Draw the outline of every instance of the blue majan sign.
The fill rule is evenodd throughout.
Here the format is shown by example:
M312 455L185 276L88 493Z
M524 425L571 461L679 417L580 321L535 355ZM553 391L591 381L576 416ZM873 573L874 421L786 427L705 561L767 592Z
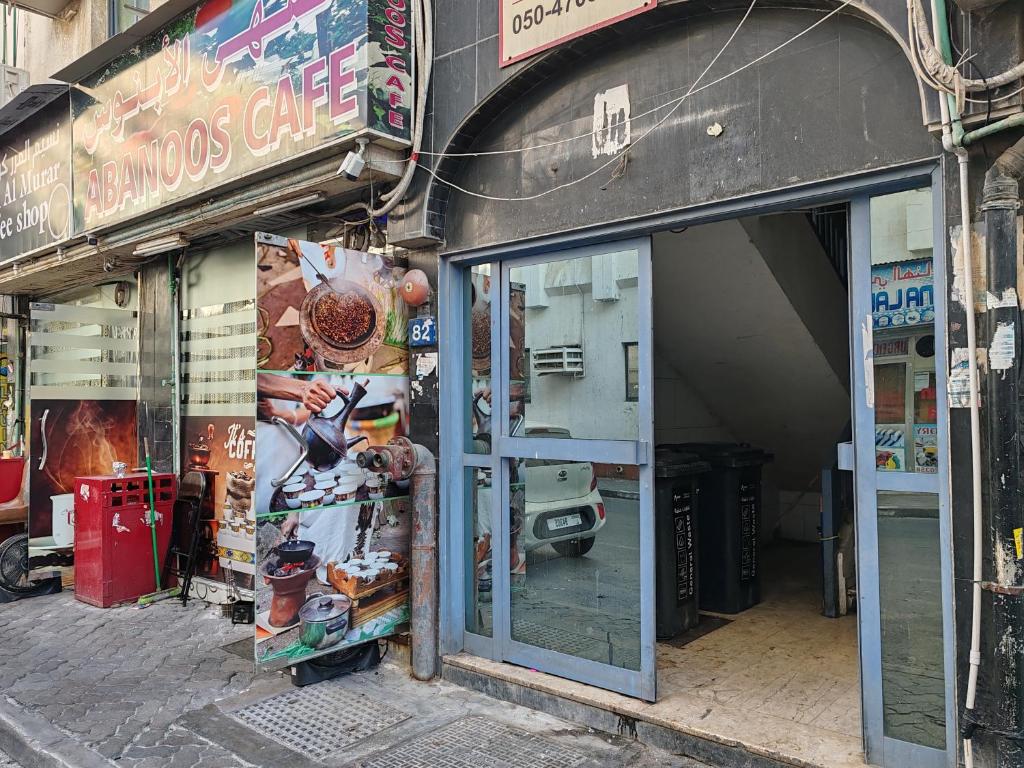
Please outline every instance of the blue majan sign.
M934 302L933 263L931 258L873 266L871 270L873 323L875 329L922 325L934 322Z

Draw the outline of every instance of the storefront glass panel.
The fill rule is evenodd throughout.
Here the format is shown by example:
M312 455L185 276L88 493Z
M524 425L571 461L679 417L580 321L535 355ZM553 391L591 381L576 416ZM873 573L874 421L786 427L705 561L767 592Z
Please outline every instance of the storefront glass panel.
M589 462L553 460L527 460L511 463L510 476L511 636L514 641L631 670L640 670L640 601L641 559L639 539L639 483L634 480L598 481L600 468ZM627 474L637 475L635 466Z
M465 627L468 632L492 638L493 626L492 598L493 592L491 509L491 496L492 486L490 469L465 469L465 484L464 495L466 506L465 531L466 535L464 559L473 566L466 568L466 608Z
M935 373L935 313L931 190L923 189L870 198L872 333L873 337L876 470L888 472L936 473L938 460Z
M939 749L945 746L945 689L941 581L939 507L937 494L880 492L877 501L878 521L879 586L881 615L883 719L885 735L893 738Z
M651 478L652 413L650 239L640 239L442 270L441 280L455 296L447 319L454 331L448 376L461 384L444 398L459 451L459 481L442 486L443 503L462 511L453 527L460 554L453 568L461 599L458 622L465 650L649 700L655 699L653 561L640 555L652 547Z
M637 341L638 257L637 250L610 250L590 256L511 267L510 273L509 306L507 335L510 352L508 389L511 417L516 418L519 408L527 426L550 425L568 430L567 438L590 440L639 440L638 404L624 391L628 362L620 344Z
M466 347L463 358L464 367L463 374L471 383L468 389L469 396L465 416L468 425L466 453L485 454L490 453L492 432L491 356L492 338L496 316L496 307L493 300L497 293L492 275L495 265L483 264L467 270L463 273L464 280L463 291L464 308L463 319L467 331L465 335Z

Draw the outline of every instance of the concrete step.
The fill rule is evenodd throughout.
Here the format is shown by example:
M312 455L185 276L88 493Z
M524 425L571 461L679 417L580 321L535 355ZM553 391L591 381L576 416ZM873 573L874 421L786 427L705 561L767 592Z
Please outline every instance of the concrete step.
M804 728L793 722L788 728L780 722L777 741L771 747L745 742L730 736L728 729L709 724L712 718L702 721L699 726L688 726L651 711L653 706L640 701L531 670L463 654L443 658L442 677L447 681L516 705L526 707L606 733L631 738L652 748L712 765L741 768L866 768L850 739L837 739L835 745L823 743L811 733L796 735L803 749L787 748L784 743Z

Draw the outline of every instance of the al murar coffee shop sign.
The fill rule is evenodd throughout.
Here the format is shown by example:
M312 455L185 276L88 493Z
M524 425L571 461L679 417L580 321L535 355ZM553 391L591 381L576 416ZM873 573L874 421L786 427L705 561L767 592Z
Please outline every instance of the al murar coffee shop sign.
M78 85L72 96L75 225L79 231L117 223L166 204L178 201L357 135L370 135L407 145L410 135L413 101L412 23L407 0L209 0L163 28Z
M67 239L70 235L71 175L71 135L68 100L65 95L0 138L0 260L31 252Z

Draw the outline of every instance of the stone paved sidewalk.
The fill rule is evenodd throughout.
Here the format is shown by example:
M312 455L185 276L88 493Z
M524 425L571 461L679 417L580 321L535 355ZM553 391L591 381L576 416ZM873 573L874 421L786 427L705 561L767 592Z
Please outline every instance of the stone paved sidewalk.
M144 609L133 607L98 609L75 600L70 592L0 605L0 691L23 707L37 713L90 748L115 761L132 755L132 750L159 742L169 725L183 713L251 688L253 663L221 649L223 645L251 636L252 627L231 625L217 609L196 602L183 609L177 601L164 601Z
M244 653L252 636L252 626L232 626L219 610L197 602L184 609L175 601L165 601L144 609L129 607L104 610L81 604L68 593L0 605L0 750L0 768L29 768L58 765L74 768L304 768L406 767L519 768L607 768L629 764L649 768L698 768L698 763L648 748L629 739L601 733L443 682L416 683L400 664L386 663L376 670L301 689L294 688L283 673L254 675L252 661L223 648L239 642ZM290 720L291 729L252 729L267 718ZM378 716L384 705L394 710L390 719ZM263 708L257 717L251 716L252 707Z

